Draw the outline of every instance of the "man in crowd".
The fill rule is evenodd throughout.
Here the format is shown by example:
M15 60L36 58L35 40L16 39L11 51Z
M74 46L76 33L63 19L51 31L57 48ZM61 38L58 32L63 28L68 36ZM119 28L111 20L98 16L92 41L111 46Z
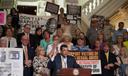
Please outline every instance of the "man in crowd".
M53 73L52 76L56 76L56 74L59 69L66 68L80 68L80 67L76 62L75 58L71 56L67 55L69 54L68 51L68 46L64 44L63 45L62 44L60 48L61 52L62 53L58 53L55 57L54 60L49 61L48 66L48 68L53 69Z
M26 35L22 35L21 40L21 46L18 46L18 48L23 48L23 62L24 66L23 64L24 71L22 72L24 72L24 76L33 76L33 69L32 64L35 53L33 48L29 46L29 39Z
M116 41L116 37L120 35L124 36L123 35L123 33L127 32L126 28L125 30L124 27L124 22L119 22L118 26L118 30L115 31L112 37L112 41L115 42Z
M117 69L118 65L116 58L116 56L114 54L110 52L110 47L108 42L105 42L103 45L103 50L100 55L101 63L102 71L102 75L100 76L114 76L114 70Z
M17 43L19 47L21 44L21 38L24 34L25 35L29 38L29 46L34 47L35 47L34 42L34 38L32 34L30 32L30 25L29 24L25 24L24 26L24 30L23 28L24 32L18 34L17 37Z

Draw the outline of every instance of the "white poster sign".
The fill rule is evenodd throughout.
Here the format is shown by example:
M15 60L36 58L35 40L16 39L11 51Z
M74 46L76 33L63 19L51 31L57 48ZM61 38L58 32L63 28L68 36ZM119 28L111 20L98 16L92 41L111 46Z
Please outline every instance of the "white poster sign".
M39 16L33 15L23 14L19 14L19 18L22 31L23 31L23 27L25 24L29 24L31 28L31 33L34 33L36 28L38 27L42 27L44 30L45 28L46 23L49 18L54 17L52 16Z
M91 69L92 70L91 74L101 74L101 60L77 60L77 63L82 67L87 69Z
M0 76L23 76L23 49L19 48L0 48Z

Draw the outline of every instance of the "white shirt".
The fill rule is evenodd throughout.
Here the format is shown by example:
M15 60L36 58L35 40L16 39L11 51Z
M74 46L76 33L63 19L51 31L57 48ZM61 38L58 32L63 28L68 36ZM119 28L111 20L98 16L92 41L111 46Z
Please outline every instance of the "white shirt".
M67 57L63 58L65 57L61 56L62 68L67 68Z
M17 42L15 38L13 37L11 37L10 42L10 47L13 48L17 47ZM9 41L7 36L0 38L3 39L7 40L7 42L6 46L8 47L8 43Z
M58 45L54 51L54 54L51 58L52 62L53 61L56 55L56 53L60 53L58 50ZM47 56L52 50L53 44L49 44L51 45L48 45L47 50Z

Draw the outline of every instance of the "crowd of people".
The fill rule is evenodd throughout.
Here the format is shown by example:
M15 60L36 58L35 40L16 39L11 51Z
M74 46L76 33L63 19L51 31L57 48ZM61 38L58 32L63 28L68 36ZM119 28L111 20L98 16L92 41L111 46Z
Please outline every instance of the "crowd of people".
M59 14L59 23L55 18L51 18L47 21L46 26L47 27L45 30L40 27L36 28L35 33L36 34L31 34L30 31L31 29L29 24L25 24L22 33L18 33L19 28L20 29L18 13L16 9L14 8L13 8L10 13L7 17L6 25L0 26L0 47L9 48L23 48L23 55L24 59L23 62L24 72L24 76L56 76L58 70L62 68L82 68L78 63L77 65L75 58L69 55L69 50L72 51L86 52L89 51L95 51L99 52L99 59L101 60L102 74L99 76L124 76L128 75L128 71L123 69L128 69L126 66L127 66L128 62L128 33L126 29L124 29L124 25L123 21L118 23L118 28L117 30L113 29L112 25L110 24L108 19L105 19L102 30L99 30L98 27L99 26L98 21L96 17L92 17L90 26L87 32L83 32L78 28L74 29L74 33L72 35L71 30L71 26L69 22L66 18L63 8L61 8L61 14Z

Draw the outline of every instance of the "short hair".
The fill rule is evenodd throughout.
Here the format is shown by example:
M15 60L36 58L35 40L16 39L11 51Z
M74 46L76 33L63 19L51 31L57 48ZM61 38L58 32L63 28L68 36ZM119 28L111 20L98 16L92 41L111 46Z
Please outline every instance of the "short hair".
M60 47L61 52L63 48L67 48L69 47L65 44L62 44Z
M110 48L109 49L112 47L108 41L104 41L103 45L103 49L106 45Z
M43 39L45 36L45 32L49 33L49 37L50 37L50 33L47 29L43 31Z
M26 24L25 23L24 28L27 26L30 28L30 24Z
M63 35L61 42L62 40L62 42L65 41L66 37L69 41L72 41L72 37L68 35Z
M37 33L37 31L41 30L42 32L42 28L38 27L37 29L36 27L35 33Z
M22 35L21 37L21 41L23 38L27 38L29 41L29 39L26 35Z
M54 35L53 38L54 40L54 38L58 37L58 35Z
M9 27L5 28L6 33L8 31L6 30L11 30L11 32L13 32L13 28L12 27Z
M37 46L36 50L35 51L37 56L41 55L40 54L40 51L44 51L44 48L40 47L42 46Z
M13 18L12 17L11 15L7 15L6 18L8 19L9 17Z

